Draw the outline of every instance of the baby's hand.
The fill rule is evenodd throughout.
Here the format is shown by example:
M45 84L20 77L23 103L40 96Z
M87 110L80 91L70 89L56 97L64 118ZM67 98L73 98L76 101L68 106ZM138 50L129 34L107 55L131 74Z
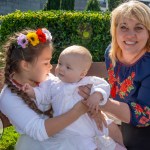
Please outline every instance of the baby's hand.
M35 98L35 94L33 88L30 84L27 83L22 86L22 90L31 98Z
M105 127L107 127L107 122L106 122L105 118L107 118L106 115L101 110L98 111L98 113L96 113L94 112L94 114L91 113L91 112L88 112L88 114L90 118L94 119L95 122L99 130L100 129L101 131L103 131L103 127L105 126ZM105 125L103 126L103 125Z
M102 99L103 101L103 97L101 93L99 92L93 92L95 93L91 94L87 100L86 104L87 104L88 107L89 105L89 111L93 113L95 110L97 114L99 109L99 104Z

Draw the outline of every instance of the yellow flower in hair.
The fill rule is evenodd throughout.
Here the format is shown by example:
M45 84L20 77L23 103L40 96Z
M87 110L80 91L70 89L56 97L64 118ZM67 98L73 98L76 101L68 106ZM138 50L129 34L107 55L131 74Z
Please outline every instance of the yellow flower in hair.
M39 42L38 36L35 32L30 32L27 34L27 38L30 43L34 46L35 46L40 43Z

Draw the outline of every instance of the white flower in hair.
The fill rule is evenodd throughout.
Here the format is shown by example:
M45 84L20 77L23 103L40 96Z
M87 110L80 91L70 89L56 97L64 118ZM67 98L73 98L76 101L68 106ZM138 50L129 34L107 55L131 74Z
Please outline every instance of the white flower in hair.
M50 32L45 28L42 28L42 32L46 35L46 39L50 41L51 43L52 39L52 36Z
M25 35L21 33L18 37L17 40L17 44L23 48L26 48L28 43L28 41L26 35Z

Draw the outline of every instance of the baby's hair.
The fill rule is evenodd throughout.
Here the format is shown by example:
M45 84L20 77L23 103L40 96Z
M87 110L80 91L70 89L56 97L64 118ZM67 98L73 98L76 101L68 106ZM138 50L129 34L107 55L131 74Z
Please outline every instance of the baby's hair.
M35 32L35 30L23 30L23 31L15 33L10 37L9 37L8 41L4 44L3 49L5 50L6 54L6 61L4 71L5 71L4 76L4 83L7 84L12 93L16 93L19 97L21 97L28 106L36 112L40 114L44 114L43 113L48 115L48 114L39 110L35 104L26 93L21 90L16 86L13 84L10 78L11 78L10 76L15 72L19 73L20 71L21 73L20 63L23 59L24 60L31 63L35 61L42 52L43 49L49 46L50 46L51 50L53 49L51 41L47 40L44 43L40 42L35 46L34 46L30 43L27 44L29 45L25 48L21 48L23 47L19 46L16 44L17 38L21 33L25 35L26 35L30 32Z
M61 55L67 55L65 54L69 55L68 54L80 57L83 63L81 64L85 67L83 68L88 70L86 71L88 71L92 63L92 56L88 49L82 46L77 45L73 45L68 47L62 51Z

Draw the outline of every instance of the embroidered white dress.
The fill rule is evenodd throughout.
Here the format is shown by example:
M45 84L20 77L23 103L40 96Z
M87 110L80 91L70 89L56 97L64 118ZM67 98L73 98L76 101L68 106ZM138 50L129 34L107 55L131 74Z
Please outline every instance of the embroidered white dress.
M48 137L45 127L45 119L47 119L47 117L43 115L40 115L36 113L31 109L24 102L16 93L12 93L6 84L0 94L0 111L6 115L9 119L11 123L15 126L17 132L21 134L17 142L15 150L27 150L31 149L36 150L67 150L65 149L72 150L86 150L91 149L93 148L88 148L88 144L86 145L82 143L82 139L83 141L84 139L85 143L87 142L85 137L75 134L75 132L67 130L65 130L51 137ZM102 139L101 141L103 142L99 143L102 150L107 150L107 146L111 145L113 150L113 147L111 143L110 145L108 141L107 144L103 144L107 142L107 139L104 143ZM46 105L42 105L40 104L39 106L41 110L45 110L49 107L48 102L48 100ZM54 77L50 76L50 80ZM119 150L121 150L120 145L118 149ZM54 84L53 80L51 83Z
M82 85L91 84L93 84L92 88L91 93L98 91L102 93L104 99L100 104L100 105L104 105L106 103L110 93L110 89L109 85L104 79L96 77L85 77L80 81L76 83L65 83L61 81L57 78L54 79L56 80L48 80L39 85L39 87L34 88L35 93L36 97L36 101L38 106L44 105L48 105L52 104L53 109L54 113L54 116L58 116L66 112L72 108L76 103L82 99L82 98L78 93L78 87ZM106 150L114 150L116 145L114 141L110 138L106 138L108 134L108 129L104 127L103 132L97 129L97 127L94 121L86 114L84 115L83 115L78 119L70 125L47 141L46 141L44 145L44 149L48 149L49 150L53 149L60 150L64 150L68 149L73 150L93 150L97 149ZM110 124L111 120L107 119L108 124ZM51 142L50 143L52 144L45 144L47 143ZM65 143L64 141L65 138Z

